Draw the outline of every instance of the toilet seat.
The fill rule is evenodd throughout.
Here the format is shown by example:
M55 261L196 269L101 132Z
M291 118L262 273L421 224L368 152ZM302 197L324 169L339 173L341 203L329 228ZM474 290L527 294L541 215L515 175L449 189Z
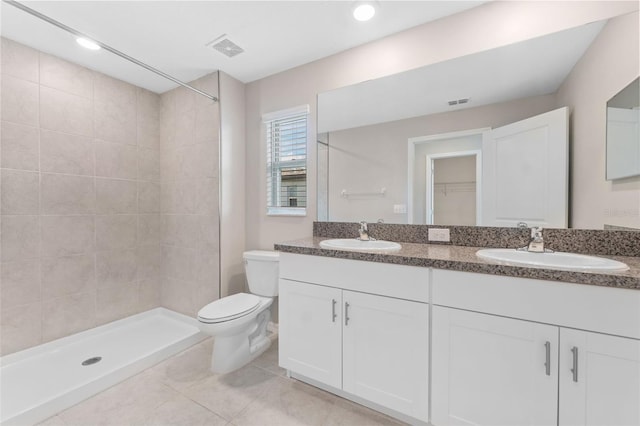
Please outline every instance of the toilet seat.
M198 313L198 318L201 322L210 324L229 321L243 316L250 313L258 308L260 304L260 297L252 294L242 293L238 293L218 300L211 303L202 308Z

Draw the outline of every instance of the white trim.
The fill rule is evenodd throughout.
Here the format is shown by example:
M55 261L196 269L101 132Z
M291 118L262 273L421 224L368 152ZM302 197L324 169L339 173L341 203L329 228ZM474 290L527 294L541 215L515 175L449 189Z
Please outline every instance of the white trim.
M267 207L267 216L307 216L306 207Z
M309 104L305 104L294 107L282 110L262 114L262 122L265 123L286 117L295 115L304 114L310 114L310 108Z
M471 156L475 156L476 162L476 221L475 226L480 226L481 222L482 204L482 150L469 150L467 151L459 151L426 155L426 224L432 225L433 215L428 213L433 210L433 183L431 177L434 160L438 159Z
M487 131L491 130L491 127L482 127L484 128L479 128L453 132L431 135L410 138L408 139L409 143L417 144L443 140L457 138L482 134Z
M484 127L480 128L452 132L432 135L408 138L407 177L407 223L412 224L414 219L413 216L413 179L416 145L437 141L462 137L478 135L483 135L486 131L490 131L491 127Z

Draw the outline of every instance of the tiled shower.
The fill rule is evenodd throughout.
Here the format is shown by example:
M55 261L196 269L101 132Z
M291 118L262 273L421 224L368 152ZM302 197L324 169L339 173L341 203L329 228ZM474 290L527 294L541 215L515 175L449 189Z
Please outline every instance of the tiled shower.
M219 297L218 153L220 133L219 104L183 87L157 94L7 39L2 39L1 144L0 148L1 194L1 354L14 352L160 306L193 316L199 307ZM213 73L192 83L196 87L215 96L218 91L218 73Z
M219 235L218 200L219 104L196 93L181 87L161 95L160 119L161 219L161 241L163 255L162 305L167 308L194 317L198 310L208 302L219 298ZM195 87L217 97L218 91L218 73L213 73L192 83Z

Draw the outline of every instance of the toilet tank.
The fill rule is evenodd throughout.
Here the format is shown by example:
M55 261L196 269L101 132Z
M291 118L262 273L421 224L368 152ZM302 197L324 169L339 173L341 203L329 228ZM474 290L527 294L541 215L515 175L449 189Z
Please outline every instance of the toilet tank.
M279 261L279 253L274 251L267 251L255 250L244 252L243 254L246 276L250 292L259 296L274 297L278 295Z

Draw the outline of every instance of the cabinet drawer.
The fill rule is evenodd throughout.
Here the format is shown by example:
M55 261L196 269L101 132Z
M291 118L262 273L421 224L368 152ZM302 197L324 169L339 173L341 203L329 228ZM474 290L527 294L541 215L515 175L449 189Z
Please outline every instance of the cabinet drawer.
M356 291L428 303L429 298L429 268L398 265L342 259L287 253L280 253L280 277L286 279L305 282Z
M546 323L633 338L640 339L640 291L569 283L507 277L443 270L433 270L432 279L432 304Z

